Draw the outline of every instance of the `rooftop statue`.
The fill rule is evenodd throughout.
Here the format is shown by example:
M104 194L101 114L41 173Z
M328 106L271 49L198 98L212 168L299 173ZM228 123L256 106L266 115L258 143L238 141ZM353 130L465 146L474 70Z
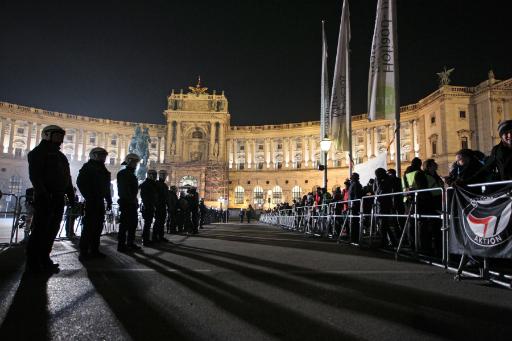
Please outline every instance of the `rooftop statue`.
M189 86L189 90L192 91L190 92L198 96L201 94L205 94L208 89L207 87L201 87L201 79L199 75L198 80L198 82L196 86L195 87Z
M441 72L437 73L437 75L439 79L439 87L441 87L445 85L449 85L451 81L449 77L451 73L456 69L452 68L448 70L447 71L446 66L444 66L444 70Z

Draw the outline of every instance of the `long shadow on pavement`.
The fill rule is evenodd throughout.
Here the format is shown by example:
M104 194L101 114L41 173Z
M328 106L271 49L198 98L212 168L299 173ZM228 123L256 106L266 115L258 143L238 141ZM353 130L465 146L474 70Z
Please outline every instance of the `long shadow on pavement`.
M305 314L299 313L286 307L274 303L258 296L242 290L235 286L228 284L204 274L193 271L178 264L163 260L159 258L153 258L164 266L158 265L136 254L130 255L137 261L146 266L152 268L163 275L182 284L188 288L209 299L214 301L219 307L252 324L269 334L284 340L310 339L313 333L318 340L355 340L360 339L354 335L340 331L325 323L310 318ZM165 267L170 267L180 272L168 272Z
M488 337L494 333L498 336L510 335L511 330L509 320L512 310L508 309L501 309L485 304L389 283L339 274L312 271L306 268L274 262L226 252L209 250L181 245L177 247L157 247L162 251L166 250L177 255L208 263L237 272L245 276L280 288L336 308L348 309L387 320L440 336L456 339L463 338ZM306 283L298 279L214 258L211 256L225 258L285 272L311 281ZM146 256L173 268L175 265L158 257L147 255ZM467 329L468 324L480 325L478 329ZM353 291L360 293L354 295ZM331 288L326 288L327 283Z
M174 317L169 314L164 315L163 312L146 300L139 292L146 290L142 283L137 283L134 272L128 272L108 271L113 269L126 268L126 267L108 258L99 263L95 262L86 262L87 273L90 280L97 292L101 295L133 340L188 340L192 338L183 330L183 325ZM96 266L101 263L101 267Z
M0 328L0 336L6 340L49 340L50 337L48 327L49 317L48 306L47 283L50 276L42 275L34 275L24 274L21 279L20 283L8 312Z

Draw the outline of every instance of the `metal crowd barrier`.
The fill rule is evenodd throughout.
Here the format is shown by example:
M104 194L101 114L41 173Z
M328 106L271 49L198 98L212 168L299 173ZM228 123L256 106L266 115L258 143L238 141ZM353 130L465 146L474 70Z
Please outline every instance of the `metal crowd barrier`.
M453 187L443 188L435 188L365 196L356 200L340 201L314 206L301 206L260 214L260 222L281 227L285 229L316 236L334 238L339 242L346 241L353 245L359 246L366 244L372 247L377 236L377 229L382 233L382 229L379 225L379 218L396 219L396 224L401 234L394 252L396 256L407 256L412 253L413 257L421 261L436 265L457 273L456 278L462 274L472 277L478 277L487 279L497 284L512 287L512 276L494 271L488 270L488 260L484 259L478 274L450 266L449 239L450 204L449 197ZM440 223L441 249L441 258L424 255L420 251L420 221L430 224L430 228ZM377 209L380 198L407 198L404 213L392 212L380 213ZM422 208L418 209L418 197L423 193L436 193L441 203L441 211L422 213ZM491 187L512 183L512 181L498 181L468 185L468 187L475 188L481 187L483 193ZM410 253L404 251L404 242L406 235L412 243ZM358 233L357 240L353 239L354 233ZM385 234L382 238L386 238Z

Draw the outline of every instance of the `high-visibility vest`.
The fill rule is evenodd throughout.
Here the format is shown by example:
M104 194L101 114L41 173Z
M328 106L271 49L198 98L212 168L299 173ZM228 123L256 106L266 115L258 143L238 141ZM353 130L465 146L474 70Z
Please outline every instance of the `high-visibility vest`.
M403 190L410 189L416 189L415 176L418 171L414 171L412 172L406 173L402 179L402 187L405 189Z
M426 173L428 188L440 188L441 186L431 174ZM439 196L443 193L440 191L434 191L430 192L433 197Z

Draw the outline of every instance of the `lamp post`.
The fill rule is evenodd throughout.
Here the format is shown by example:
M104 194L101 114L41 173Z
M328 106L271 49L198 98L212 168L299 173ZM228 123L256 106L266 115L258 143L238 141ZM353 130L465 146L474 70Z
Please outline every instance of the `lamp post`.
M222 210L222 206L224 199L223 197L219 197L218 199L219 205L220 203L221 217L221 222L224 222L224 212Z
M324 154L324 168L323 183L323 187L327 189L327 154L330 149L332 141L328 138L326 137L320 141L320 148L321 150Z

